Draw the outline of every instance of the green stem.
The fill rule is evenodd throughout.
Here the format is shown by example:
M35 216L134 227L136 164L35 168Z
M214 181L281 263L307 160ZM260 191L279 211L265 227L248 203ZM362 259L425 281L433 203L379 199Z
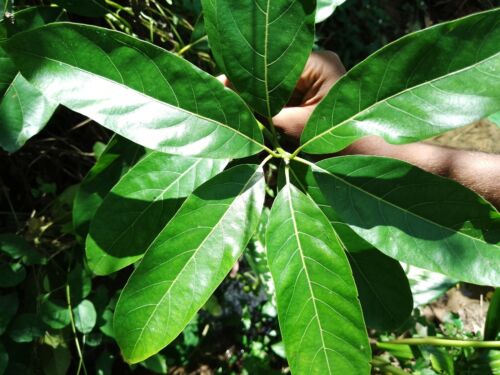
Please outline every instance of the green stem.
M82 368L85 375L88 375L83 358L82 350L81 349L76 330L75 322L73 312L70 293L70 288L69 284L66 284L66 295L67 303L69 311L71 326L74 337L75 345L79 359L79 362L76 374L79 375Z
M466 348L464 347L481 348L500 348L500 341L489 341L469 340L447 339L435 337L425 337L421 338L405 338L386 342L390 344L407 345L421 345L438 346L459 347Z
M272 138L272 142L275 147L278 147L279 145L277 132L273 122L272 117L268 116L270 117L267 118L269 126L271 130Z
M208 39L207 36L204 36L189 44L180 49L178 53L177 51L177 55L181 56L186 52L192 48L194 46Z

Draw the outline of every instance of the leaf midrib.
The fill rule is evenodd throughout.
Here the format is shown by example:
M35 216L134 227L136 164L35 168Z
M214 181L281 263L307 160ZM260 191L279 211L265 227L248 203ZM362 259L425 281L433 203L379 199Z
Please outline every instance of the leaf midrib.
M435 78L407 88L401 91L387 97L379 101L375 101L373 104L358 112L352 116L336 125L333 126L309 139L298 148L296 152L303 150L306 146L327 134L332 133L338 128L352 121L357 121L355 117L361 116L369 111L373 108L390 100L414 90L429 84L430 85L434 83L451 77L457 74L462 73L475 68L480 65L500 56L500 52L498 52L489 57L464 68L455 71ZM336 85L343 84L340 80ZM344 79L350 78L347 74Z
M221 126L237 134L251 142L257 145L262 149L264 145L238 130L217 120L208 118L202 115L174 105L162 101L145 93L143 93L115 80L97 74L71 64L31 52L25 50L17 49L21 53L31 55L38 58L48 60L54 63L65 65L73 69L75 69L94 77L97 79L101 79L112 83L134 92L153 101L187 114L191 116L197 117L208 122Z

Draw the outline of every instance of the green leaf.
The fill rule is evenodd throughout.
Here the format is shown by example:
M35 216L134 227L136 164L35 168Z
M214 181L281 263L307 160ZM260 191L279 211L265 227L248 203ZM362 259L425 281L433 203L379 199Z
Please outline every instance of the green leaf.
M13 259L21 259L24 264L29 265L40 264L44 264L45 260L23 237L18 235L12 234L0 234L0 251L1 251L7 254Z
M67 347L60 346L56 348L52 348L46 345L42 345L44 346L39 347L39 351L38 355L40 356L43 370L45 375L66 375L68 370L71 363L71 354Z
M82 264L78 263L68 275L68 283L70 290L70 296L73 304L79 303L83 299L89 295L92 289L92 282L90 274Z
M88 232L90 223L98 208L110 190L129 169L133 165L146 153L144 148L116 134L109 142L105 150L99 159L89 172L82 182L75 198L73 208L73 225L76 232L81 238L85 238Z
M498 335L500 334L500 288L497 288L494 293L489 306L486 319L484 330L484 340L496 340Z
M109 274L129 265L140 259L150 244L176 212L184 198L204 182L222 171L227 164L226 160L197 159L170 155L157 152L152 152L130 169L108 194L99 208L91 224L90 231L86 244L87 256L91 270L99 275Z
M210 44L217 62L225 72L231 82L253 109L265 116L270 117L279 112L288 101L302 72L312 48L314 36L315 1L305 0L259 0L243 2L228 0L202 0L205 13L206 27Z
M58 105L57 103L49 100L39 91L24 79L21 74L17 74L2 98L0 98L0 133L0 147L11 153L20 149L25 143L29 139L40 132L45 126L52 116Z
M4 295L0 295L0 312L1 310L0 319L0 337L6 330L8 325L12 319L15 315L18 309L19 301L18 297L16 293L12 293Z
M23 314L16 317L12 323L9 331L9 335L11 339L15 342L20 343L24 343L31 342L35 339L43 336L45 328L39 317L35 314Z
M88 300L83 300L73 309L73 313L75 321L75 326L78 331L84 334L90 333L95 326L97 318L97 314L94 306L92 302Z
M317 0L317 6L316 13L315 22L318 23L322 22L331 16L337 7L341 5L346 1L344 0Z
M0 288L4 288L13 287L21 283L25 279L26 275L26 269L22 264L18 263L4 263L0 265Z
M255 154L263 149L261 132L253 115L238 96L214 78L186 61L160 48L127 35L98 27L65 23L49 25L13 36L3 45L27 79L48 97L94 120L102 125L143 146L167 153L218 158L244 157Z
M368 327L383 330L397 328L407 320L411 314L413 303L412 294L408 280L400 263L384 255L360 237L346 224L342 222L338 215L326 200L317 183L310 168L303 164L292 162L291 168L292 181L310 196L327 217L337 233L339 242L348 253L348 257L353 273L359 295L365 321Z
M406 36L386 46L355 67L336 84L317 107L309 120L301 138L302 148L305 152L316 154L335 152L342 149L356 140L370 134L377 135L394 144L408 143L427 138L470 123L500 110L500 98L498 88L500 81L500 30L497 26L500 9L495 9L432 27Z
M41 320L50 327L54 329L61 329L69 325L70 321L70 312L67 306L61 303L51 301L48 297L47 297L42 300L40 308L40 312Z
M291 184L286 184L277 197L271 210L266 239L269 266L275 283L279 322L285 345L287 357L292 373L297 374L368 374L370 370L369 362L371 358L370 348L354 281L346 256L329 221L312 199L301 192Z
M372 248L373 249L359 252L349 253L349 259L359 293L359 297L363 310L363 314L368 327L380 330L389 330L398 328L405 323L412 313L413 307L413 300L409 282L399 262Z
M409 264L446 274L457 279L477 284L500 285L500 249L498 244L500 235L500 214L485 200L456 182L425 172L405 162L388 158L358 155L333 158L321 161L313 171L321 191L337 213L358 235L389 256Z
M66 9L70 12L79 15L89 17L101 17L110 12L109 11L106 6L106 0L52 0L57 4L58 4Z
M140 365L153 373L160 374L167 374L168 367L167 364L166 357L161 354L157 354L153 356L140 363Z
M0 95L3 95L10 85L16 76L18 72L16 67L10 58L2 48L0 48Z
M121 295L116 308L114 320L114 332L119 345L126 360L132 363L141 361L156 353L175 339L196 313L206 302L234 265L257 227L264 200L264 177L262 168L255 165L239 165L220 174L203 184L190 195L177 213L151 245L129 280Z

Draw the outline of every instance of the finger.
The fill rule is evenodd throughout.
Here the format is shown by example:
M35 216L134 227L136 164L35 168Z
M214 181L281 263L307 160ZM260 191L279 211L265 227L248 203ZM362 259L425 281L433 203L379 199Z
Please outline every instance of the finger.
M304 128L314 108L312 105L308 107L291 107L285 108L278 113L273 119L274 125L278 128L285 134L295 139L299 139Z
M226 75L223 74L216 77L216 79L220 81L225 87L229 87L230 85L230 84L229 80L228 80Z

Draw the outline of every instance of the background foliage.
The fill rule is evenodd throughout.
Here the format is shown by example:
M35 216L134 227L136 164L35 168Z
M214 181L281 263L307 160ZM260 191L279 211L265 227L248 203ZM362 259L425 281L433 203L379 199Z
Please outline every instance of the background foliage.
M120 289L129 276L131 270L123 270L109 277L92 277L86 266L82 239L88 228L88 218L72 218L72 206L78 193L77 202L94 211L103 199L99 195L85 196L85 187L93 184L92 176L99 174L103 165L113 164L108 186L99 187L104 192L111 187L143 151L129 150L130 160L117 158L121 153L114 147L128 147L110 140L109 132L61 106L44 129L16 153L0 152L0 374L59 374L85 372L90 374L163 373L230 373L269 374L286 372L286 362L277 324L275 307L270 299L272 288L262 245L264 233L257 231L245 255L202 310L173 344L159 354L138 365L130 366L122 361L115 342L111 319ZM391 40L422 27L500 5L492 1L394 1L348 0L318 26L316 47L335 50L349 68ZM68 10L64 16L71 20L117 29L150 41L182 56L211 73L218 73L209 53L198 0L94 1L86 3L69 0L53 1ZM486 373L493 370L489 363L499 362L498 354L467 349L450 349L395 347L381 344L375 347L377 371L398 373L402 367L420 374ZM450 315L442 325L427 321L416 308L411 321L391 332L371 332L372 338L382 341L405 334L409 336L423 331L458 338L475 337L479 334L466 329L458 316ZM11 22L11 12L33 5L48 5L51 1L18 1L13 4L4 0L0 2L0 16ZM490 318L487 332L494 340L496 319Z

